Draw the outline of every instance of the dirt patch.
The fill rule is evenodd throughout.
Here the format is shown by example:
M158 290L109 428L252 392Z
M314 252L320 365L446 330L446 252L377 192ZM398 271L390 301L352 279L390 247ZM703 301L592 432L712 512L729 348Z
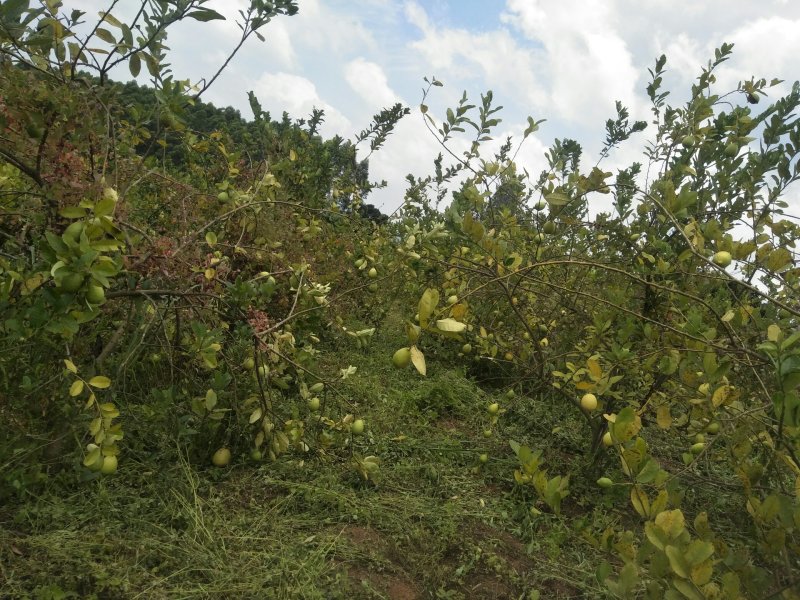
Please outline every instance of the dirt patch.
M404 570L395 547L385 539L381 533L368 527L349 525L342 531L341 536L352 545L361 550L368 556L373 556L388 564L388 566L371 568L367 565L344 562L342 565L352 586L357 589L365 583L372 589L381 594L390 600L415 600L421 597L421 593L408 574Z

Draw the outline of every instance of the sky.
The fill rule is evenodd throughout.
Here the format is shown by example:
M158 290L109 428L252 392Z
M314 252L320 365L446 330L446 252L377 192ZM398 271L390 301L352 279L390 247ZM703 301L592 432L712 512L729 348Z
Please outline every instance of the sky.
M493 90L495 103L504 107L495 138L520 137L529 117L548 120L525 142L516 162L535 176L545 166L543 154L555 138L571 137L581 143L593 163L604 139L604 122L613 115L616 99L628 106L634 119L651 120L647 95L648 71L661 53L668 55L665 88L672 90L671 104L684 100L693 80L723 42L735 43L733 58L718 70L718 90L728 91L750 76L785 79L786 83L770 90L771 97L785 93L800 76L800 0L299 0L299 13L292 17L278 17L261 30L267 41L250 40L203 99L219 106L233 106L251 119L247 91L253 90L264 108L277 118L286 110L292 118L308 117L313 107L325 109L324 137L339 135L350 139L369 124L372 115L398 101L412 109L381 150L370 158L371 179L388 181L388 188L374 192L369 200L388 214L402 204L407 173L423 176L432 172L432 162L441 148L425 127L419 108L425 76L434 76L444 84L427 103L439 121L447 106L454 106L464 91L476 102L484 91ZM180 24L169 37L170 59L175 77L196 81L215 72L239 38L234 19L247 0L210 0L208 6L229 17L227 21ZM621 168L640 158L648 130L607 159L605 169ZM95 13L108 5L102 0L65 0L64 6ZM123 15L139 2L121 0Z

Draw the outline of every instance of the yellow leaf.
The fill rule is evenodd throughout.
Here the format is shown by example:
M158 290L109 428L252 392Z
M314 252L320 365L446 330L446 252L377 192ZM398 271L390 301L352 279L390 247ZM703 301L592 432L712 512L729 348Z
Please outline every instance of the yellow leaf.
M295 161L297 160L297 155L294 149L290 149L289 156L290 161L294 162Z
M722 385L713 392L712 399L712 403L715 408L729 403L735 399L735 389L729 385Z
M593 379L597 380L602 377L602 371L599 362L599 358L593 357L587 361L587 365L590 373Z
M216 272L214 268L209 268L204 271L204 275L207 280L212 280L215 276Z
M84 382L81 380L77 380L72 383L68 394L72 397L78 396L83 391L84 387Z
M411 352L411 357L412 363L417 370L422 376L426 376L426 364L424 355L415 345L410 348Z
M108 377L104 376L95 376L89 380L88 384L92 387L99 389L104 389L110 387L112 381Z
M630 499L634 508L639 515L645 518L649 516L650 503L647 495L641 487L635 484L631 489Z
M64 359L64 363L67 369L74 374L77 374L78 370L74 363L70 360L68 359Z
M731 310L728 310L721 318L722 323L723 322L728 322L732 320L735 316L735 311Z
M694 584L700 586L704 585L710 581L713 571L713 562L709 559L700 564L691 568L690 577Z
M664 429L669 429L672 423L672 419L669 406L665 404L658 407L657 412L657 424L659 428Z
M767 333L767 337L769 341L774 342L778 342L780 339L782 334L781 330L779 326L773 324L768 327Z
M466 314L467 310L467 305L459 303L455 305L451 308L451 313L452 317L458 321L462 321Z
M685 518L681 510L677 509L666 511L661 512L656 516L655 521L656 526L660 528L665 534L671 538L677 538L685 529Z

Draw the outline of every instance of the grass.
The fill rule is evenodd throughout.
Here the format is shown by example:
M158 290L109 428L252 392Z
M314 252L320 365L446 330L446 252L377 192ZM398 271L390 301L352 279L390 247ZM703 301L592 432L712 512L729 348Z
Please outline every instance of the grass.
M516 460L506 441L511 438L535 446L546 438L545 458L553 473L583 470L583 442L576 414L560 414L549 399L518 396L513 402L479 389L456 364L432 360L428 378L392 368L389 358L401 342L382 327L366 351L346 346L335 348L338 365L353 364L359 371L341 388L350 407L368 420L367 434L355 439L353 452L380 456L380 481L364 482L345 458L326 461L294 455L256 464L241 454L224 470L190 462L184 449L178 446L147 452L129 452L117 475L83 483L68 470L19 504L0 508L0 589L3 597L44 599L79 598L350 598L406 600L412 598L602 598L606 594L595 576L595 567L612 556L598 549L603 529L619 521L614 506L626 506L622 491L602 494L590 484L598 475L589 471L584 479L576 478L562 516L529 513L534 496L512 483ZM496 435L486 440L487 404L498 400L505 410ZM483 451L491 457L485 466L477 461Z

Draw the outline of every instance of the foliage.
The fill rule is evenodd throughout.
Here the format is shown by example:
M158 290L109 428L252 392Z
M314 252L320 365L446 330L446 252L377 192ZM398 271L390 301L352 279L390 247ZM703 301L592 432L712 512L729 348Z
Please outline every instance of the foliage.
M223 477L245 457L291 471L311 465L366 496L390 485L402 503L405 468L451 501L472 484L442 487L440 471L431 459L421 471L414 461L446 451L458 454L448 467L466 477L507 487L515 526L530 533L543 522L556 533L577 510L594 505L599 523L575 526L600 561L594 578L616 597L725 598L791 597L800 563L800 367L798 228L785 194L800 176L800 83L765 107L755 108L780 81L751 78L726 95L715 90L715 69L732 55L730 44L717 50L681 107L670 106L662 84L667 58L657 59L647 90L654 115L645 159L612 173L600 167L613 151L646 128L618 102L596 164L585 168L583 147L575 140L557 139L546 155L547 169L535 177L515 161L520 146L542 123L530 117L521 142L493 142L501 111L490 91L471 104L466 93L438 122L425 102L441 81L428 79L419 111L443 149L428 177L409 176L405 204L391 221L369 204L368 160L409 110L397 105L379 112L353 142L320 137L321 110L297 121L274 121L250 92L251 122L199 100L219 71L197 86L173 77L167 61L167 32L176 22L222 18L202 0L143 2L130 24L115 18L113 1L85 36L77 32L87 15L52 2L9 1L0 5L0 159L0 190L5 227L0 243L0 384L3 390L0 499L34 497L52 478L105 491L118 467L126 478L145 462L161 469L177 447L192 488L194 465L215 465L203 477ZM240 14L241 38L221 68L272 18L296 13L297 3L252 1ZM151 75L151 87L108 82L109 71L118 64ZM293 482L291 494L329 509L334 497ZM472 434L437 437L433 425L449 418ZM479 399L464 377L480 380L496 401ZM460 565L462 575L482 564L483 546ZM386 380L416 388L390 400ZM350 495L339 513L358 514L358 498ZM451 147L463 135L468 149L458 155Z

